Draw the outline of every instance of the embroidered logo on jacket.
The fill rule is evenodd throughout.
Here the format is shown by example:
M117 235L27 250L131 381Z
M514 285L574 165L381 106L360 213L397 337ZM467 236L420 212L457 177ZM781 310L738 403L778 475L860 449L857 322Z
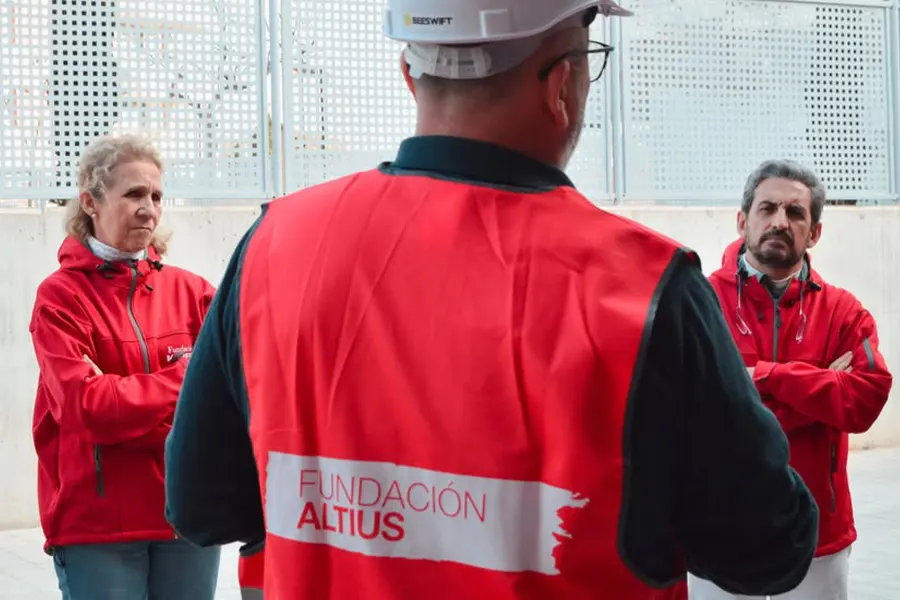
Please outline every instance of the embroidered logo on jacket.
M181 358L189 360L192 353L192 346L180 345L182 346L167 346L167 364L170 364Z

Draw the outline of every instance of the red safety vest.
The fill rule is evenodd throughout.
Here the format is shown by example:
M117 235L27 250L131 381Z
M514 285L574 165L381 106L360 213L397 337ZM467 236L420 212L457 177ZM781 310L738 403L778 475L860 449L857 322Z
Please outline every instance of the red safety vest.
M647 586L627 568L619 554L618 533L623 487L623 430L634 368L661 278L679 250L675 243L629 220L597 209L570 187L529 194L419 176L391 175L373 171L311 188L270 204L247 248L242 268L240 326L251 417L250 430L261 476L267 528L265 600L340 600L362 597L373 600L484 598L494 600L541 599L682 600L687 597L684 582L663 591Z

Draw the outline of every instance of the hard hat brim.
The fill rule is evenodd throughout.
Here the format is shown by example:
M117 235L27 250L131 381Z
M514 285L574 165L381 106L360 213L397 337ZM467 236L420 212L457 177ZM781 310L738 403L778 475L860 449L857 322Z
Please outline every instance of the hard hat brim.
M600 12L606 16L613 17L611 16L620 17L630 17L635 16L633 12L624 8L615 2L610 0L600 5Z
M383 32L386 37L401 42L423 44L452 45L468 45L507 41L532 37L544 33L570 17L591 9L597 9L600 14L609 17L628 17L634 14L624 8L615 0L542 0L527 7L511 8L490 8L490 0L472 3L483 4L482 8L467 6L457 0L434 0L427 11L415 8L419 2L415 0L390 0L384 16Z

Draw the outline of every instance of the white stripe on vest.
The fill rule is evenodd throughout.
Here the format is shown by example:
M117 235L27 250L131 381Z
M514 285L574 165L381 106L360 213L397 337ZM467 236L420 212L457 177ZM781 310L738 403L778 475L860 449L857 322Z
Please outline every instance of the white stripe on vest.
M379 462L364 462L270 452L267 470L266 504L267 528L272 535L300 542L322 544L369 556L446 561L502 572L535 572L550 575L559 574L553 550L572 536L563 528L561 509L581 509L589 502L568 491L542 483L467 476Z

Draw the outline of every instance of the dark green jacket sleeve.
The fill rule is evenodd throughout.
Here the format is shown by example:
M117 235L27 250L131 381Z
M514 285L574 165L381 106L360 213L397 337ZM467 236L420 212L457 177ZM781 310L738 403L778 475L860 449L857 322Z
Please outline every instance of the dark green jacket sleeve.
M620 550L625 562L649 584L668 585L680 578L686 568L732 593L758 596L781 594L799 585L811 564L817 542L818 510L812 496L796 472L788 466L789 452L786 438L773 414L762 404L724 320L717 297L699 268L686 263L678 265L661 291L654 323L646 338L644 362L634 382L626 434L626 497L620 525Z
M235 251L209 310L193 350L177 405L172 429L167 439L165 457L167 518L178 533L187 540L201 546L264 540L265 533L257 472L249 431L249 405L241 355L239 308L241 269L247 246L265 212L245 236Z

